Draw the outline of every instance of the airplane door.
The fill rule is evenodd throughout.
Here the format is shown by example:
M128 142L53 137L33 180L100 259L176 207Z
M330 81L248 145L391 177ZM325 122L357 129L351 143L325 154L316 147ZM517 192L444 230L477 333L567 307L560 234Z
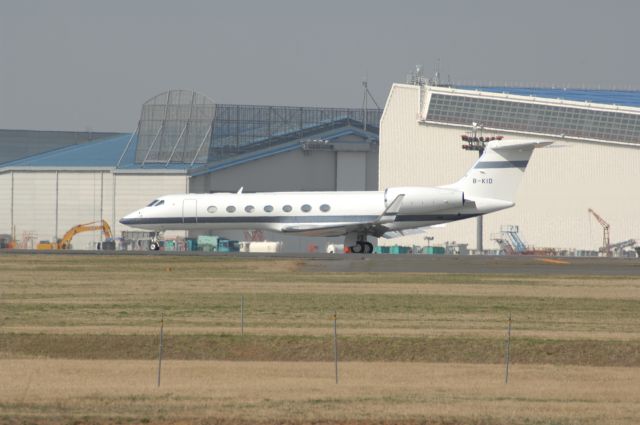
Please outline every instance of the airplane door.
M197 200L183 200L183 223L197 223Z

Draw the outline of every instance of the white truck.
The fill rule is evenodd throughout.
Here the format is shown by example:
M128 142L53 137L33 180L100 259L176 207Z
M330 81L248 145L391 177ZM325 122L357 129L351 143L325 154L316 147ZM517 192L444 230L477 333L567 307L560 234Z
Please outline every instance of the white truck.
M338 253L340 254L345 252L344 249L344 244L329 244L327 247L326 252L330 254Z
M274 253L282 251L282 245L283 245L281 241L244 241L240 243L240 252L257 253Z

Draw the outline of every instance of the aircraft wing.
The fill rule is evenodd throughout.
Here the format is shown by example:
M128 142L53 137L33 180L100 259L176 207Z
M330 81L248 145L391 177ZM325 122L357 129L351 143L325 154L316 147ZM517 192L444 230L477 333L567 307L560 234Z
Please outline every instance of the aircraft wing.
M437 224L435 225L422 227L418 228L401 230L394 230L385 232L382 236L386 239L392 239L404 236L408 236L412 235L423 234L427 232L428 230L436 228L442 228L446 226L446 224Z
M324 224L313 224L297 225L284 227L281 231L287 233L297 233L309 236L339 236L354 232L358 232L367 233L379 237L391 230L383 225L394 221L399 210L405 195L400 193L394 200L385 210L383 213L374 220L354 223L336 224L322 225Z

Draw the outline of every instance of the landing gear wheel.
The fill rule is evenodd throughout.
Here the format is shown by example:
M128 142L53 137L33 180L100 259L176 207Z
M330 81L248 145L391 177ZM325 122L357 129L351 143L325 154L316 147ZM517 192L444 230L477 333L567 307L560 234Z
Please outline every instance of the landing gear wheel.
M159 243L156 241L151 241L150 246L149 245L150 250L154 251L158 251L160 248Z
M361 242L357 242L354 246L350 247L352 253L358 254L363 252L364 248L363 244Z
M372 244L368 242L365 242L363 243L364 247L364 253L369 254L370 254L373 252L374 248Z

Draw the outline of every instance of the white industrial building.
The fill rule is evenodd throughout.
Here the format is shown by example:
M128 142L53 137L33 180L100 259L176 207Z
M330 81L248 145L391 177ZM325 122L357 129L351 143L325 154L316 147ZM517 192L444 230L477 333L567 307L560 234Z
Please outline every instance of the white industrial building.
M640 238L640 199L635 188L640 180L640 108L444 87L432 86L420 81L416 84L394 84L389 94L380 125L380 140L379 188L414 185L434 186L452 183L464 175L477 159L479 152L463 150L461 136L473 131L473 123L482 130L477 135L555 140L554 146L535 151L519 190L515 207L484 216L482 245L486 250L499 248L492 237L499 233L502 225L517 225L526 243L538 248L546 247L596 250L603 245L603 228L587 211L591 207L610 224L611 242ZM426 234L434 238L431 244L468 243L472 249L477 243L477 219L469 219L429 230ZM424 234L388 241L381 240L380 244L427 245Z

